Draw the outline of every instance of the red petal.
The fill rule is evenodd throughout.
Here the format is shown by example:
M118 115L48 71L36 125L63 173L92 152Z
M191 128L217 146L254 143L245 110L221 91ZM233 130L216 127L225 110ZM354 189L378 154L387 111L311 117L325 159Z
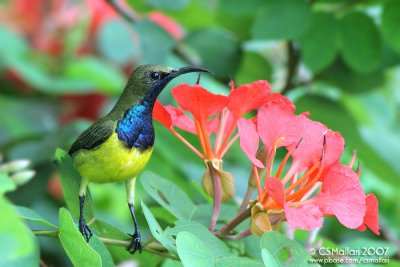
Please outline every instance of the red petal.
M320 160L322 153L325 133L327 133L328 128L324 125L318 122L309 119L303 116L297 116L298 122L297 126L293 130L297 131L297 138L302 140L302 141L296 150L295 148L292 153L293 161L296 161L300 167L307 167L312 164ZM292 145L295 146L296 144Z
M334 214L344 226L354 229L361 225L366 211L365 196L360 183L358 175L349 167L338 163L332 166L329 169L323 179L323 183L320 194L316 196L317 204L324 214Z
M273 93L268 99L268 100L265 106L272 105L277 105L286 110L292 113L294 112L295 108L294 104L286 97L282 95L279 93Z
M330 165L339 161L342 154L343 154L344 150L345 143L343 138L339 132L336 132L329 130L328 131L325 135L326 141L326 150L324 154L324 163L326 167Z
M373 194L368 194L365 199L366 203L366 213L364 217L364 220L362 225L358 227L358 230L364 231L367 227L377 235L380 235L380 228L378 224L379 220L378 205L378 201L375 195Z
M153 119L160 122L163 125L167 128L169 129L170 128L173 126L172 123L171 115L170 114L162 104L157 100L155 103L153 110Z
M228 99L226 96L213 94L202 87L198 85L190 85L184 84L176 87L172 89L172 94L179 105L182 109L187 111L191 113L196 120L202 121L219 112L228 105Z
M251 83L243 85L232 91L228 97L229 99L228 109L232 112L232 114L236 120L243 116L245 114L252 110L258 109L258 108L266 103L270 93L271 88L268 82L263 80L262 80Z
M297 143L300 139L296 131L297 119L295 115L290 111L283 107L277 103L272 103L266 107L260 108L257 116L258 132L265 146L270 150L274 144L279 138L284 137L285 139L279 143L279 147Z
M322 219L323 215L317 205L309 204L303 206L297 207L293 207L285 206L285 215L288 223L291 228L307 230L312 230L316 228L322 227Z
M283 208L284 206L284 188L282 182L278 178L274 177L270 177L266 180L267 186L267 194L279 205Z
M258 149L259 143L259 137L257 133L256 128L253 122L249 120L243 118L239 120L237 124L238 128L238 132L240 139L240 146L243 151L248 157L252 163L254 165L260 168L264 167L260 160L259 161L256 157L256 153Z
M170 114L172 120L172 124L177 127L183 130L191 133L196 134L196 128L194 123L192 119L186 115L183 111L170 105L165 107L166 111Z

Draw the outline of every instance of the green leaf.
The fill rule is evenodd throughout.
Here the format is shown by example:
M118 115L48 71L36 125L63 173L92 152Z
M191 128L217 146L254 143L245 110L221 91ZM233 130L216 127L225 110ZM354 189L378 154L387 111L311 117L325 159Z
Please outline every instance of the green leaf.
M197 53L201 60L201 65L206 68L210 69L216 75L223 78L231 78L237 69L240 58L240 44L235 36L226 31L214 28L209 28L207 29L196 30L189 33L183 42L193 49Z
M79 190L81 179L80 175L76 170L73 165L72 158L64 151L60 149L57 149L55 155L56 161L60 174L60 179L62 187L64 198L66 202L67 206L71 213L75 218L78 218L80 213L79 210ZM89 190L88 190L85 198L84 213L86 221L90 221L94 217L93 206Z
M0 196L0 207L2 218L0 221L0 249L1 253L0 262L0 266L24 267L25 266L39 266L39 250L38 243L34 236L27 226L22 222L14 208L7 200Z
M218 9L222 10L227 13L233 15L250 15L254 16L254 12L255 13L264 5L266 1L262 0L249 0L245 1L241 0L222 0L218 1Z
M12 181L9 176L4 173L1 173L0 171L0 198L4 193L8 192L13 191L16 189L16 186Z
M252 29L252 34L254 39L296 39L303 35L308 28L311 20L311 10L306 0L268 0L261 9L257 16Z
M215 260L215 266L220 267L229 267L233 266L238 267L264 267L264 265L260 262L256 261L256 260L244 257L229 256L229 257L220 258Z
M374 71L379 67L382 59L382 41L378 30L372 19L368 16L360 12L351 12L341 18L339 31L340 43L340 48L343 59L353 70L363 73Z
M276 262L280 266L315 266L317 265L310 264L309 261L312 258L299 243L286 237L286 236L278 232L272 231L264 234L261 238L260 244L261 250L266 249L274 257Z
M213 251L217 256L221 257L230 255L229 249L224 242L219 239L213 234L204 226L198 222L185 220L180 220L175 222L175 226L166 230L166 234L177 236L179 233L184 231L192 233L204 243L208 245L206 246Z
M176 242L178 254L184 266L199 267L210 266L216 266L213 259L219 256L205 244L197 237L193 234L189 232L183 231L178 234L177 237Z
M211 248L205 243L193 234L189 232L183 231L178 233L176 241L177 246L178 254L184 266L197 267L201 267L205 266L212 267L227 267L231 266L246 267L261 267L264 265L259 262L249 258L232 256L222 257L219 256L218 253Z
M383 11L381 16L382 24L382 30L383 36L388 45L389 45L398 53L400 53L400 29L399 24L400 10L400 6L398 0L390 0L385 3L383 7Z
M309 69L315 73L319 72L333 63L337 53L337 38L338 24L333 14L322 12L318 12L313 14L312 22L307 32L302 36L300 41L301 45L301 55L304 62Z
M319 79L326 81L334 85L351 93L358 93L368 91L375 89L380 86L384 83L384 77L383 72L381 69L368 73L362 73L356 72L351 69L340 60L338 60L319 75Z
M78 92L81 93L88 92L92 92L95 87L91 81L87 80L79 80L79 81L68 79L64 77L54 77L43 70L39 65L32 62L33 61L25 60L14 59L9 61L8 67L16 71L21 78L31 86L35 88L36 90L50 94L57 94Z
M95 236L92 236L88 244L89 244L91 248L95 250L97 252L101 259L102 265L104 267L111 267L115 266L111 255L106 246L102 243L98 237L94 235Z
M250 83L257 80L269 80L271 76L272 72L272 67L265 57L258 53L249 51L244 53L239 70L235 76L237 84L239 85L243 84Z
M278 267L279 265L279 264L272 254L266 249L264 247L262 250L262 255L263 261L265 265L265 266L272 267Z
M2 44L0 47L0 64L5 61L7 63L10 58L20 58L27 54L28 50L29 52L29 47L25 39L8 28L1 25L0 30L0 40L2 40Z
M59 230L59 238L61 243L67 254L74 266L102 266L102 260L100 256L94 249L90 247L76 227L70 214L65 208L61 208L59 212L59 221L60 225Z
M145 202L141 202L142 209L148 223L151 232L155 239L159 241L163 246L171 252L176 254L176 249L174 245L173 246L174 241L172 237L168 235L163 231L158 223L149 209L144 203Z
M57 229L57 227L53 224L49 222L49 221L45 219L33 210L29 208L20 206L15 206L15 207L19 214L22 219L39 224L45 226L55 229Z
M186 29L191 30L195 29L208 27L215 26L214 7L215 5L210 3L209 1L199 0L191 0L183 12L166 12L166 14L172 17L182 25L184 25ZM164 1L170 3L173 1ZM135 5L136 7L136 0Z
M184 9L188 4L189 2L189 0L176 0L172 1L158 0L147 0L148 3L155 8L163 10L172 10L176 11Z
M125 84L125 78L122 72L116 68L111 66L105 61L98 59L94 57L83 57L81 58L76 58L68 62L65 67L65 75L72 80L87 80L92 82L96 89L102 92L109 94L115 95L120 94Z
M141 175L140 179L146 192L148 193L161 205L177 218L180 219L189 219L196 207L187 195L178 187L174 184L169 181L162 178L150 172L146 172Z
M121 20L112 19L104 22L97 33L96 40L96 44L99 51L105 58L110 60L118 64L123 65L127 65L138 59L140 55L139 39L138 34L134 32L132 28Z
M133 28L137 33L140 37L141 57L140 64L164 64L167 57L171 52L175 44L175 40L158 25L149 21L145 20L141 20L134 24Z

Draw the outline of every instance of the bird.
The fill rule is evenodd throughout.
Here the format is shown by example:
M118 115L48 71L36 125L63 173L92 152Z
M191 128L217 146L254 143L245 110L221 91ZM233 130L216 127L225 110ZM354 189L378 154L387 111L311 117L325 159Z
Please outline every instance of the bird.
M91 126L81 133L71 146L68 152L72 159L74 166L82 177L79 192L80 215L79 220L79 230L88 243L93 234L86 222L83 211L86 194L89 182L97 183L126 182L127 201L134 225L134 232L131 236L132 240L127 249L129 253L133 254L137 251L142 252L141 237L134 210L134 199L136 178L146 165L153 151L155 136L152 116L154 104L159 95L169 82L182 74L194 72L211 72L206 69L198 67L189 67L175 68L158 65L140 65L133 70L121 95L115 105L108 114L94 122Z

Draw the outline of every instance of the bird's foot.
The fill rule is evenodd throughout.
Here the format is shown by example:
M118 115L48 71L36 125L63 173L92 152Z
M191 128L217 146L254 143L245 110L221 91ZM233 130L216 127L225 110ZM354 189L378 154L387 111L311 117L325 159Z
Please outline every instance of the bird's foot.
M133 254L138 250L141 254L142 250L142 247L140 235L138 232L136 232L132 235L128 235L132 237L132 241L130 245L127 247L127 251L131 254Z
M85 239L87 243L93 235L92 231L91 230L87 224L86 224L85 220L81 219L79 221L79 230Z

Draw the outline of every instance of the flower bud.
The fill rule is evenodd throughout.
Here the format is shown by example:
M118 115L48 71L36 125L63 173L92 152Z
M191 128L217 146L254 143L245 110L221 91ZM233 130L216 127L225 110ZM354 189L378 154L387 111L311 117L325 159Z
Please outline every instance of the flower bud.
M216 173L217 179L220 179L221 183L222 191L222 201L226 201L232 198L235 190L233 176L228 172L223 171L222 168L222 162L220 159L219 161L213 160L211 165L213 168L213 170L210 170L209 165L206 161L206 171L203 176L202 179L202 185L204 190L209 196L213 197L214 193L213 186L213 182L211 174L212 171Z
M30 160L22 159L18 160L16 160L3 164L0 165L0 171L7 173L12 173L20 171L25 169L29 166L30 162Z
M14 174L10 176L10 177L15 184L19 186L24 184L33 178L35 174L35 171L31 170L24 170L26 171L21 171Z
M259 236L266 232L272 231L272 227L270 222L268 213L260 203L256 203L251 209L251 210L250 231L254 234Z

